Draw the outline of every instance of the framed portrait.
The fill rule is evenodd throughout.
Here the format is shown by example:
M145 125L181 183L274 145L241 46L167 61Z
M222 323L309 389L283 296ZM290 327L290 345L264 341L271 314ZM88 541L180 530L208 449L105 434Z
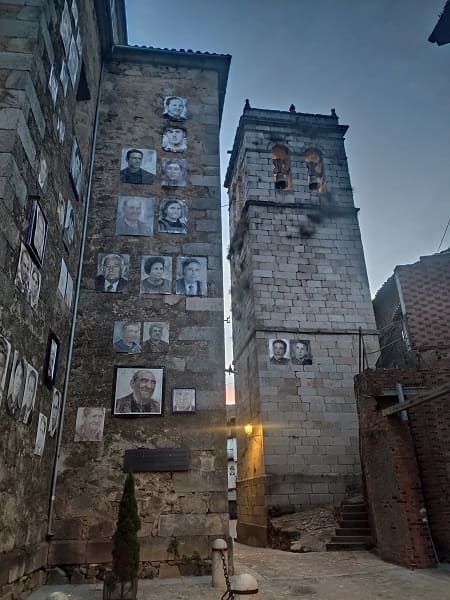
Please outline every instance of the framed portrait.
M162 147L164 151L171 152L183 152L187 150L187 133L185 129L176 124L172 124L164 129L162 137Z
M45 216L39 201L36 198L33 202L28 227L26 244L31 256L39 268L42 266L46 243L48 228L48 222Z
M66 290L67 282L67 278L68 272L66 264L64 260L65 259L61 259L61 264L57 290L64 300Z
M34 455L41 457L43 454L45 443L47 428L47 417L43 413L39 413L39 417L36 438L34 451Z
M116 416L126 416L131 417L163 415L163 368L154 368L145 366L139 367L124 367L116 366L115 370L113 396L112 413Z
M182 97L176 96L166 96L164 99L164 106L163 115L173 121L184 121L187 117L187 99Z
M58 110L58 114L56 120L56 130L59 143L61 144L64 142L65 134L65 123L62 116L62 112Z
M72 33L72 29L68 6L65 0L62 14L60 28L60 33L63 44L66 56L67 58L69 54L70 42Z
M172 291L172 257L162 256L153 256L143 255L141 261L141 273L140 294L170 294Z
M67 91L69 79L69 74L66 61L63 59L62 61L60 73L59 77L63 89L64 95L65 96L67 95Z
M46 354L44 366L44 374L45 380L49 385L53 386L55 382L59 362L60 344L59 340L53 332L50 332L48 338Z
M33 262L31 269L30 277L28 285L27 300L33 309L37 306L39 299L41 283L41 274L39 270Z
M294 365L312 365L312 361L311 346L310 340L298 339L290 340L290 353L291 363Z
M132 196L119 196L117 204L116 223L116 235L150 236L153 235L154 212L154 199Z
M21 247L15 279L14 283L19 289L22 293L27 294L28 292L32 268L33 263L30 255L27 249L23 243L21 243Z
M105 408L95 407L80 407L77 411L74 440L76 442L101 442L103 439L103 435L105 412Z
M74 236L75 225L74 218L74 212L72 204L68 199L66 206L65 217L64 221L63 234L63 241L66 248L68 252L69 252L73 242Z
M77 199L80 200L81 198L81 194L83 174L83 166L81 154L77 140L74 135L72 143L71 155L70 164L69 170L72 183L75 193Z
M289 363L289 340L279 337L269 339L269 360L270 364L275 364L284 365Z
M113 349L115 352L134 353L139 353L142 351L141 338L141 322L119 321L114 321L113 344Z
M143 343L142 348L144 352L167 352L169 348L169 322L143 322Z
M67 64L71 82L75 91L79 67L79 58L77 46L75 37L72 35L69 48L69 53L67 59Z
M9 381L9 385L6 404L6 408L9 415L18 420L19 419L22 402L23 394L27 372L27 362L23 356L16 350L14 353L12 368Z
M60 191L59 193L58 191L57 208L57 216L59 225L62 229L64 226L65 217L66 211L66 204L63 196Z
M47 185L48 175L48 169L46 161L44 157L41 157L40 160L39 164L38 183L41 189L44 191Z
M51 68L48 84L48 86L53 104L55 107L57 98L58 90L58 82L56 78L54 66L52 64Z
M162 201L160 205L158 223L158 231L162 233L181 234L187 234L187 208L186 204L183 200L173 199L167 199L169 200Z
M27 365L26 378L24 388L22 403L18 420L28 425L31 423L32 412L34 408L36 395L38 384L38 372L29 362Z
M207 296L207 259L204 257L177 257L176 288L176 293L181 295L196 296Z
M196 413L196 390L193 388L174 388L172 391L172 414L187 413Z
M11 354L11 344L5 337L0 334L0 406L1 406L5 388L7 375Z
M110 293L125 292L128 290L128 279L130 256L125 254L105 253L98 254L97 273L95 280L95 287L96 291L106 292Z
M62 401L62 395L60 391L54 388L53 393L51 409L48 426L48 432L50 437L54 437L58 427Z
M175 158L162 158L161 175L161 185L164 186L170 187L187 186L187 165L185 159Z
M156 151L152 149L146 149L131 147L122 148L121 157L121 162L120 179L121 183L144 185L149 185L155 182L156 166Z

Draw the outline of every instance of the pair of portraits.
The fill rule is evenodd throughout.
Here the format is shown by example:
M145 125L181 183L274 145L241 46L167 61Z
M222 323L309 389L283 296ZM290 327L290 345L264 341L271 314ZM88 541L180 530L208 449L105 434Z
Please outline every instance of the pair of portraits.
M116 225L116 235L152 236L154 229L154 210L155 200L152 198L147 198L131 196L119 196L117 204ZM183 200L173 199L169 199L161 202L159 209L158 226L158 231L162 233L183 234L187 234L187 208L186 204Z
M269 360L270 364L312 365L311 345L310 340L298 339L293 339L289 340L282 338L271 338L269 341Z
M140 294L172 294L174 286L176 294L194 296L207 296L207 259L203 257L177 257L176 266L175 287L172 282L172 257L164 256L152 256L146 255L141 258ZM98 254L97 274L95 281L95 290L112 293L117 292L128 292L128 286L130 255L109 253L109 254Z
M166 322L148 322L114 321L113 346L114 352L134 353L149 352L167 352L169 345L169 324Z
M121 183L140 185L150 185L156 182L156 151L151 149L134 148L128 147L122 149L121 162L120 179ZM187 165L185 159L175 158L162 158L161 163L161 185L168 187L187 186Z

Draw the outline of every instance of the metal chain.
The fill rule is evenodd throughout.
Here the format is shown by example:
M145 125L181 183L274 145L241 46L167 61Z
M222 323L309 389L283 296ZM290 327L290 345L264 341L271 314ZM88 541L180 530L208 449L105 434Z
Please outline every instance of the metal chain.
M221 550L221 555L222 561L225 580L227 589L221 597L221 600L234 600L234 595L231 586L227 569L225 554L223 550Z

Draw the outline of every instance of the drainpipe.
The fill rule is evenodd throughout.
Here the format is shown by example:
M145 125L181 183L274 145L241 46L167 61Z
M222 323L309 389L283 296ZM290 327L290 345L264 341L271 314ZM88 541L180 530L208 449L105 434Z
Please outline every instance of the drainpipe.
M70 333L66 367L60 416L55 455L52 473L51 491L49 503L47 533L47 538L54 537L53 526L54 507L56 496L57 475L62 439L63 425L70 373L77 315L81 282L83 263L83 259L86 242L87 227L91 195L95 150L98 126L100 98L101 92L103 72L103 63L101 64L97 97L95 111L93 136L91 146L91 156L89 168L89 173L85 207L83 219L83 226L82 237L79 256L79 263L77 275L77 282L72 315L72 321Z

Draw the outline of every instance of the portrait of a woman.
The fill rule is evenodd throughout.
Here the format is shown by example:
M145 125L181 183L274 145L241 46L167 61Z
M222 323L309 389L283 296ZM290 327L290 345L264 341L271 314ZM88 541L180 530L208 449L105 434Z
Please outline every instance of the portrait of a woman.
M172 233L187 234L186 206L184 202L177 200L167 200L161 204L160 211L160 215L158 221L159 232L168 233Z
M170 294L172 285L171 280L167 278L167 273L171 273L171 265L172 259L168 257L143 256L142 261L142 271L141 286L140 290L141 294L151 293L156 294Z

